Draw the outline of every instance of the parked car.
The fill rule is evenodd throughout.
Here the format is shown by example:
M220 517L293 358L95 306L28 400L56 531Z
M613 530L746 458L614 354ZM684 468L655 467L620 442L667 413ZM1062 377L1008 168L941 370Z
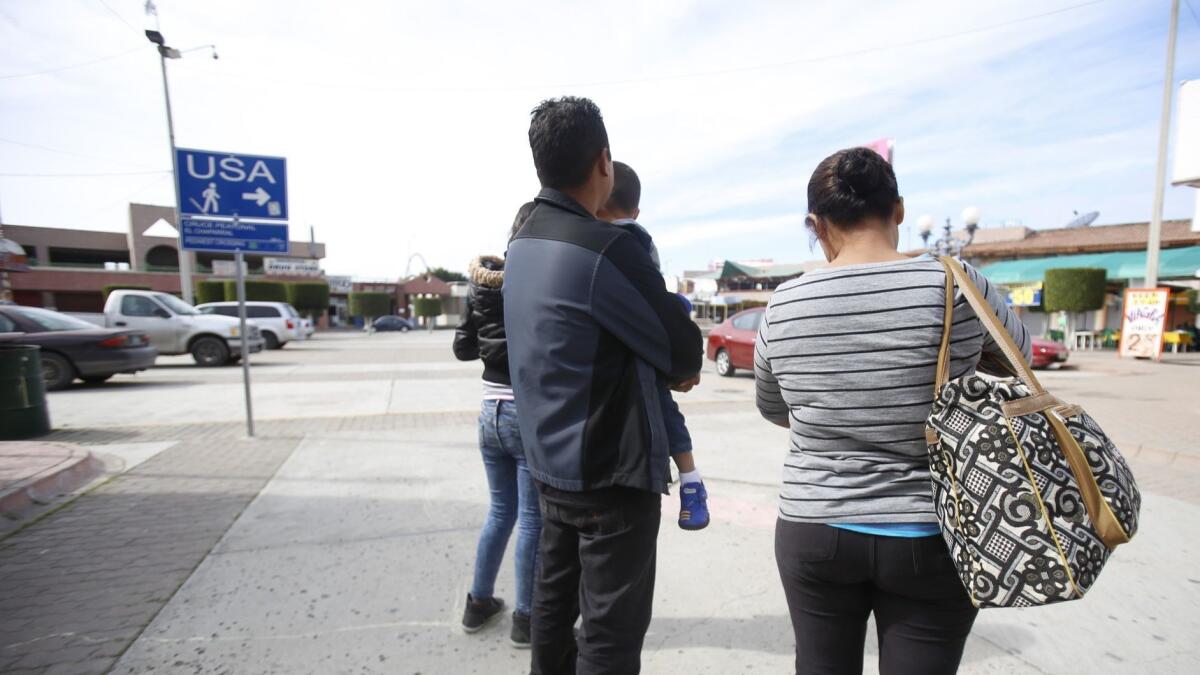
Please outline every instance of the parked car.
M110 292L102 315L73 314L78 318L109 328L136 330L147 335L152 346L162 355L191 354L197 364L203 366L218 366L240 360L241 343L238 320L224 316L202 314L192 306L172 295L162 292L120 289ZM262 351L264 344L259 329L251 324L247 328L247 350L252 353Z
M1032 340L1032 361L1030 365L1034 368L1046 368L1052 365L1065 363L1069 357L1069 351L1064 344L1034 336Z
M765 310L761 307L742 311L734 315L711 330L707 343L707 357L716 363L716 370L721 376L732 377L738 368L753 370L755 342L759 326Z
M113 330L99 327L85 321L57 312L40 308L4 304L0 309L0 343L34 345L41 347L40 356L43 376L48 390L59 390L67 387L77 378L91 384L103 383L118 373L133 373L154 367L157 352L144 333L134 330Z
M418 329L416 324L412 319L392 315L376 318L370 327L375 331L394 331L405 332Z
M289 303L256 301L246 301L246 314L248 323L258 327L261 332L266 348L270 350L280 349L293 339L304 339L302 320ZM215 302L202 304L195 308L204 314L215 314L238 319L238 302Z

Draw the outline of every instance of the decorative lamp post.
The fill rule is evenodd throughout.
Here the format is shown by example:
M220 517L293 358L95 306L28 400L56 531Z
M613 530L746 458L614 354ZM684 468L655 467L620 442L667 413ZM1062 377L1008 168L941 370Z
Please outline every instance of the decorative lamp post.
M927 249L940 256L946 256L959 257L964 249L972 242L981 220L981 213L979 208L971 206L964 209L961 216L965 226L966 237L953 235L952 230L951 219L946 217L942 235L930 244L930 239L933 233L934 219L931 215L925 214L918 219L918 230Z

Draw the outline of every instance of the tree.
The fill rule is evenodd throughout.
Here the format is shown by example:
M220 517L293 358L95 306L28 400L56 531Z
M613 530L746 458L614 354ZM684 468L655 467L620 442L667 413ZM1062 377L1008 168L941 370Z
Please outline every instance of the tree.
M246 301L276 302L288 302L288 297L286 284L282 282L261 280L245 280ZM223 283L225 297L230 301L237 301L236 281L226 279Z
M287 285L287 292L288 302L302 314L306 314L315 320L317 316L326 312L329 306L330 291L328 283L323 282L292 282Z
M102 293L105 300L113 290L134 290L149 291L153 290L150 286L131 284L110 284L102 287Z
M195 295L197 304L201 304L226 301L225 282L218 280L201 280L196 285L196 293Z
M436 267L428 270L429 274L445 282L465 282L469 280L464 274L457 272L447 270L442 267Z
M369 323L372 319L391 314L392 295L382 292L353 292L349 296L350 315L363 317L365 322Z
M442 300L440 296L422 296L413 298L414 314L418 317L427 319L427 324L432 330L433 324L432 319L442 314Z
M1046 270L1043 288L1043 306L1046 313L1061 312L1066 314L1099 310L1105 306L1106 286L1106 270L1101 268L1065 268ZM1071 345L1073 327L1068 323L1065 337Z

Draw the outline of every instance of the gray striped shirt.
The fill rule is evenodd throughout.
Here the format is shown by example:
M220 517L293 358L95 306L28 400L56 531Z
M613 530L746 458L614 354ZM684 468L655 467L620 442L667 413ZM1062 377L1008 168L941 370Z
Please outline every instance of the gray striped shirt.
M790 426L790 447L784 464L780 516L791 521L842 523L935 522L924 429L933 398L933 387L945 305L945 272L937 258L925 255L913 259L820 269L783 284L775 291L760 326L755 353L757 405L764 418ZM1001 353L960 292L956 293L951 341L951 378L973 373L983 351ZM985 296L1028 359L1031 339L1018 318L1009 310L1001 291L968 265L965 270Z

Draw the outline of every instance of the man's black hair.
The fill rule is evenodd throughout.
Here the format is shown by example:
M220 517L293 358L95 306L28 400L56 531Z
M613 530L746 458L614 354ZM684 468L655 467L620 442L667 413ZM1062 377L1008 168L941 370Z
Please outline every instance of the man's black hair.
M614 161L614 186L606 207L610 211L631 212L639 208L641 187L639 178L630 166L622 162Z
M566 96L541 102L532 112L529 139L536 171L542 186L557 189L567 189L581 186L587 181L594 163L609 146L607 134L599 108L588 98Z

